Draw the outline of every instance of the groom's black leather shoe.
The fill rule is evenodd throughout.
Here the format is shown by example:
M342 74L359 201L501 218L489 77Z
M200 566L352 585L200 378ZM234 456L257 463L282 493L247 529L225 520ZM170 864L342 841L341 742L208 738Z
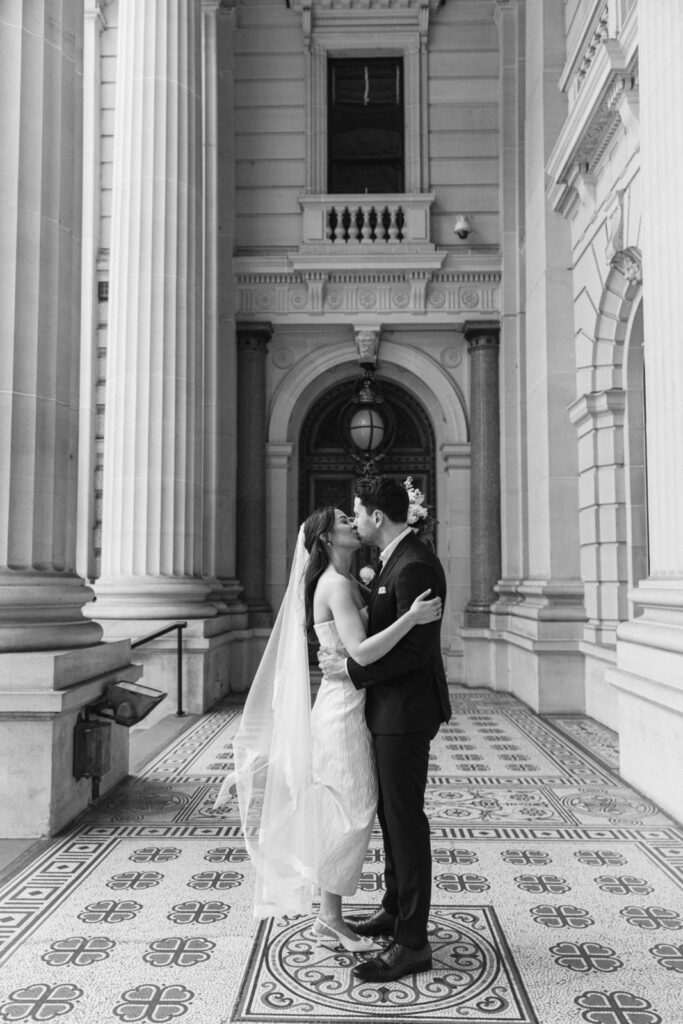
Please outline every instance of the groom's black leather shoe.
M431 970L432 966L432 950L428 942L418 949L414 949L392 942L382 953L375 957L357 965L352 970L353 974L361 981L374 983L389 982L410 974Z
M346 922L353 931L360 936L368 936L393 935L397 918L390 914L381 906L372 916L358 921L347 920Z

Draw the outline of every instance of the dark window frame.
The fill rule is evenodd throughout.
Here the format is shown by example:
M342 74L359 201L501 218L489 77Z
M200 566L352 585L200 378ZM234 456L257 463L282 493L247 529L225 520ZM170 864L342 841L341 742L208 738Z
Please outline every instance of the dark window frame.
M406 172L405 165L405 73L403 55L387 56L327 57L327 190L329 194L400 194L404 192Z

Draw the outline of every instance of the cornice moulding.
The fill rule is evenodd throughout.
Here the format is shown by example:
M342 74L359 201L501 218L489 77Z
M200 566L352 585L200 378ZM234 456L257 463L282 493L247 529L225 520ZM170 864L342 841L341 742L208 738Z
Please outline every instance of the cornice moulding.
M426 39L430 14L440 6L441 0L291 0L290 5L293 10L301 14L303 31L308 47L312 37L318 32L358 29L374 29L415 28Z
M620 124L627 123L628 117L623 110L623 103L631 101L633 117L637 118L637 60L630 61L617 41L611 40L604 44L595 59L577 101L569 114L546 165L549 181L547 193L555 210L566 216L573 207L578 196L583 200L590 199L594 173Z

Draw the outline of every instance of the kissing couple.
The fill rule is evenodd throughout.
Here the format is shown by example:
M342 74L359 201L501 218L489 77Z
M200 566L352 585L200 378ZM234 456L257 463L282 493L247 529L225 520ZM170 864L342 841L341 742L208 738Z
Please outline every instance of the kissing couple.
M432 968L432 953L427 934L431 894L431 854L429 826L424 809L430 742L451 712L440 646L440 625L447 590L444 571L437 557L415 535L407 522L409 499L405 486L389 478L374 477L357 481L353 518L332 507L315 510L300 528L287 591L248 697L233 744L235 765L217 797L216 807L229 801L236 786L245 843L256 873L255 917L310 915L317 895L321 903L312 931L320 943L375 955L356 964L352 971L361 981L382 983ZM383 901L370 918L344 920L341 900L356 892L376 813L381 826L385 860ZM381 567L369 591L350 575L353 556L361 544L379 546ZM308 640L317 637L322 681L311 712ZM375 942L380 935L391 939L384 949Z

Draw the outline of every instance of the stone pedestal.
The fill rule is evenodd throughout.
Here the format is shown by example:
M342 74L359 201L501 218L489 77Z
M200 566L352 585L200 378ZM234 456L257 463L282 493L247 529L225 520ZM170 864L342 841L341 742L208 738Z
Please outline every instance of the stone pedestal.
M656 5L641 4L638 11L640 84L642 188L648 199L648 214L642 225L645 361L648 519L650 574L629 596L636 604L635 617L617 628L617 665L607 675L618 691L618 717L621 775L679 819L683 819L683 558L683 532L680 519L683 502L683 405L681 391L683 376L683 350L680 337L683 312L681 237L683 230L683 214L670 168L683 159L683 126L672 112L666 133L661 132L662 111L674 111L683 87L683 67L679 59L683 46L683 9L677 0L664 0Z
M123 641L79 650L0 653L0 836L5 837L40 837L55 834L86 809L93 796L93 784L90 778L75 779L73 772L74 728L85 709L99 698L109 682L120 681L135 682L143 672L137 664L132 664L129 641ZM128 728L111 724L111 766L98 782L98 793L104 793L128 775Z
M272 327L268 322L238 323L237 330L238 360L238 385L237 475L239 496L237 507L237 575L243 585L249 627L269 627L272 623L272 613L266 598L266 553L264 541L266 536L266 370L265 361L268 343L272 335Z

